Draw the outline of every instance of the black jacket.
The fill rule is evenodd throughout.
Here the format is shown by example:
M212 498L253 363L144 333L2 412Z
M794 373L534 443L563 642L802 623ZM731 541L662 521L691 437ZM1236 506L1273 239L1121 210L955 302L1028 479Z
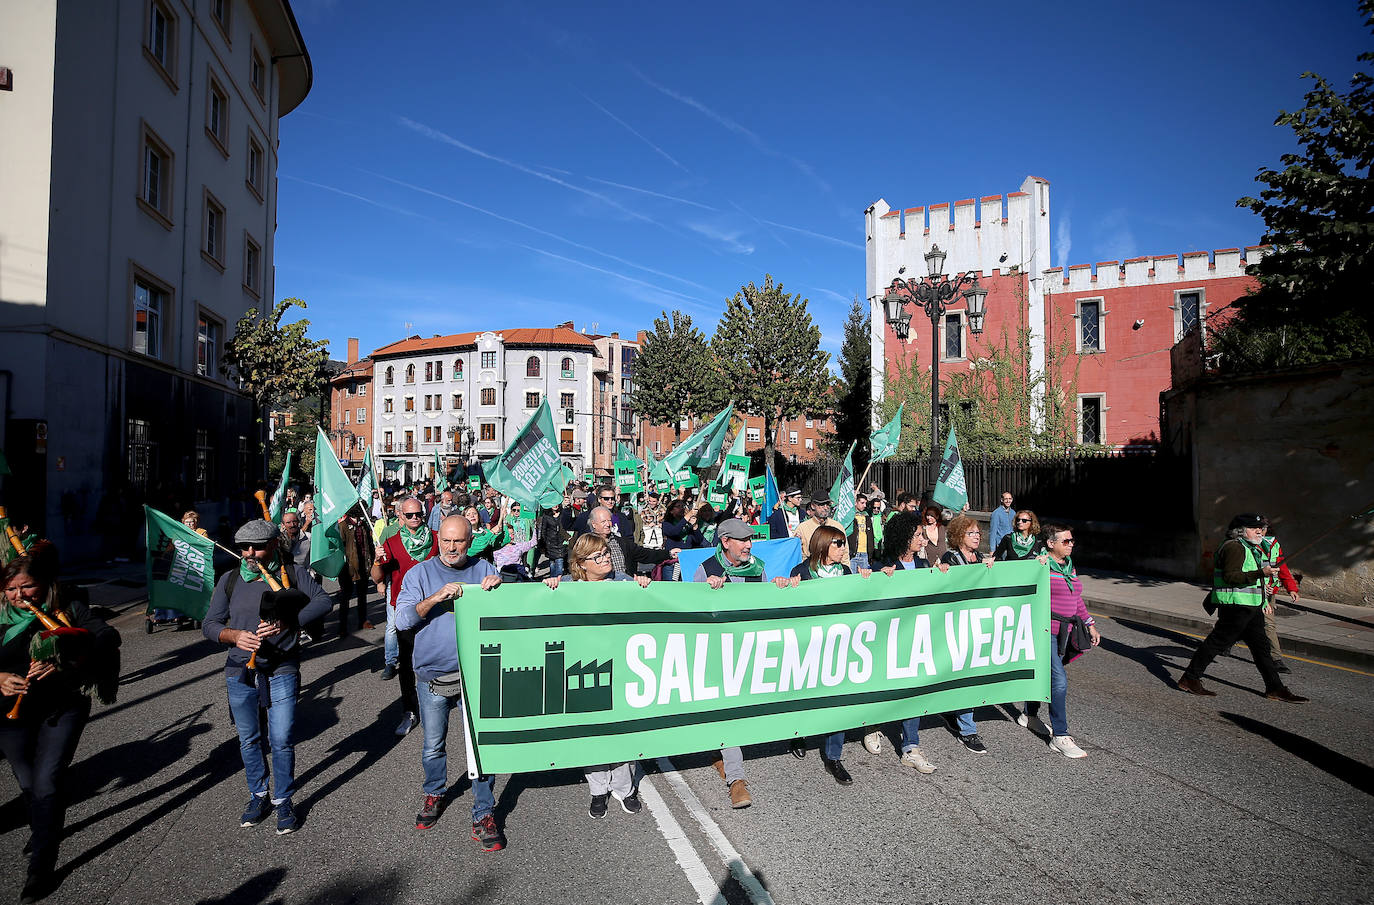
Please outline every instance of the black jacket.
M661 564L672 557L668 550L647 548L637 544L630 538L611 534L607 539L608 545L615 545L620 551L624 560L623 572L628 575L633 576L637 575L642 564Z

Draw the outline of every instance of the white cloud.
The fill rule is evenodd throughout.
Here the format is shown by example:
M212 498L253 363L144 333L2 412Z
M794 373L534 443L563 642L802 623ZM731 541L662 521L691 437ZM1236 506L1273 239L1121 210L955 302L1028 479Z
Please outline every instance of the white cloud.
M689 222L685 224L687 228L707 238L722 244L729 250L737 254L748 255L753 254L755 247L752 243L741 241L743 233L738 230L723 229L710 224Z

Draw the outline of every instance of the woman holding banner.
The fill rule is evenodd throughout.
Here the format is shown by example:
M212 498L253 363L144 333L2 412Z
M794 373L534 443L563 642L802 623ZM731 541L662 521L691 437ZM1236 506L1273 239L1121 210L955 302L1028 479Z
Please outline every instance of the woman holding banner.
M842 531L832 526L823 524L815 529L810 538L807 558L792 570L790 577L797 581L838 577L854 574L843 560L848 541ZM853 779L841 761L845 732L841 730L826 736L822 742L821 753L824 769L842 786L852 785ZM805 757L805 744L801 738L791 740L790 745L793 756ZM858 573L866 578L872 573L868 568L859 568Z
M614 796L626 813L637 814L642 808L637 791L634 763L628 762L615 765L606 764L585 767L584 772L591 795L588 815L593 819L605 818L609 799ZM579 536L573 544L569 557L569 573L573 581L595 582L600 581L635 581L643 588L647 588L650 582L647 575L632 576L613 570L610 551L606 539L599 534L587 533ZM555 591L561 582L558 575L545 579L545 584Z

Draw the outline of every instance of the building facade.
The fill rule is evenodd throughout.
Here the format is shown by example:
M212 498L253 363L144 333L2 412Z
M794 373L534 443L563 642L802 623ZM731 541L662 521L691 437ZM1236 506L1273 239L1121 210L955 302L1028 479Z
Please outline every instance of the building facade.
M613 476L618 447L622 443L634 449L637 458L643 459L644 424L637 420L633 404L634 374L635 364L641 346L638 340L622 339L618 332L606 336L591 336L598 352L598 369L594 375L594 391L592 413L592 473L601 477Z
M579 476L591 468L593 428L592 408L594 372L602 367L595 342L566 323L553 328L528 328L405 339L372 352L374 408L371 414L373 455L382 476L407 482L432 477L436 452L447 469L484 462L499 456L544 400L548 398L561 457Z
M1058 393L1073 405L1076 439L1081 443L1119 447L1159 441L1159 395L1171 386L1169 349L1189 330L1206 330L1206 322L1257 283L1244 272L1266 249L1259 247L1205 251L1071 266L1051 267L1050 182L1028 176L1017 192L900 210L879 199L866 212L866 280L871 322L871 358L875 427L881 417L886 375L904 367L931 370L931 323L919 306L909 303L910 336L903 342L886 320L882 300L893 278L917 279L928 273L924 256L935 245L946 253L944 274L975 271L988 294L982 335L972 333L965 300L956 297L935 330L942 385L955 373L974 371L979 361L1001 354L1023 334L1028 338L1030 372L1041 375L1053 359L1050 375L1032 401L1032 418L1042 417L1046 393Z
M793 463L811 462L825 457L822 446L834 429L833 420L828 416L823 418L802 416L794 419L785 419L776 426L775 449L777 455ZM652 425L643 420L641 427L644 445L640 450L646 449L659 460L676 446L677 439L674 425ZM764 420L761 416L747 416L745 420L745 451L751 453L765 449ZM687 419L682 424L682 439L686 439L692 431L704 423L703 419Z
M6 4L0 14L0 59L12 72L11 88L0 95L0 224L0 359L7 403L0 440L13 470L3 496L17 518L35 523L72 558L128 550L127 532L141 524L140 500L169 508L196 506L212 528L219 517L242 514L242 488L261 473L253 405L222 365L227 334L247 309L272 304L278 121L305 100L313 77L309 57L288 0L151 0L82 4L37 0Z
M366 451L372 444L373 364L371 358L359 360L358 340L350 337L347 342L347 360L336 376L331 379L330 442L341 465L353 476L360 474Z

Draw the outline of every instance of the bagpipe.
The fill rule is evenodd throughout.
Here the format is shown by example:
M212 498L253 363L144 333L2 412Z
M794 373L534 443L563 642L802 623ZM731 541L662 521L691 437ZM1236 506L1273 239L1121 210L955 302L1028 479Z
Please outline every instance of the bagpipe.
M29 655L31 662L51 663L57 668L73 668L81 665L93 647L94 636L87 629L71 626L65 615L59 612L54 616L21 601L10 605L34 614L40 623L44 626L44 630L33 635L29 645ZM25 695L20 692L6 717L11 720L18 720ZM102 700L113 701L113 696L101 688L100 693Z

